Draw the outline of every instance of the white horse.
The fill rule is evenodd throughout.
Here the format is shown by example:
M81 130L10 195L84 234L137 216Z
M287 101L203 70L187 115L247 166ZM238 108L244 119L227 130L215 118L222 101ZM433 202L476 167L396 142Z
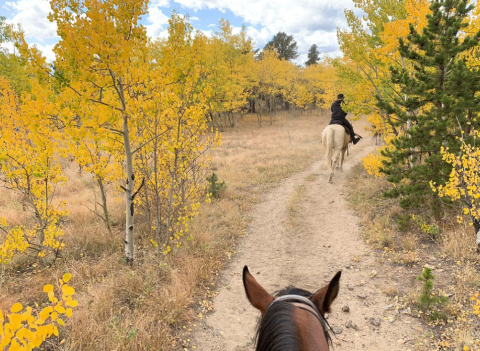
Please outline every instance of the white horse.
M323 131L322 136L322 143L326 149L325 158L325 165L330 171L329 182L332 183L332 179L334 174L334 170L338 163L339 169L343 171L343 163L345 156L346 152L348 156L348 146L351 141L350 135L346 132L344 126L337 124L328 125Z

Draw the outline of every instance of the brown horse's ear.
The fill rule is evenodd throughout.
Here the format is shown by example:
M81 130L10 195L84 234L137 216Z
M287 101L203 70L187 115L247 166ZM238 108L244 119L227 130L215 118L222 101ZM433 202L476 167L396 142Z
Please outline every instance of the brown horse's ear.
M341 275L341 271L339 271L334 277L329 284L325 286L312 295L311 299L322 315L325 315L326 312L330 313L330 309L331 305L337 296L339 291L339 283Z
M263 315L270 304L273 300L273 298L256 280L250 273L246 265L243 270L243 282L246 294L248 299L253 306L261 311L262 315Z

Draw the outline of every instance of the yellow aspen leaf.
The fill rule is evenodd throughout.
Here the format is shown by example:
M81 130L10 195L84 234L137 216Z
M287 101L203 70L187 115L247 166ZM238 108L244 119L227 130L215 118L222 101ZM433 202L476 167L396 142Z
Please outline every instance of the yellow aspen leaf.
M20 340L24 339L25 335L27 331L27 329L26 328L22 328L18 330L15 335L17 339L18 338Z
M62 305L58 304L57 304L54 309L56 310L54 311L60 312L58 313L64 314L66 310L65 309Z
M70 301L66 301L65 304L66 306L77 307L78 305L78 301L76 300L72 300Z
M49 309L45 308L39 313L39 318L43 320L45 320L49 318L51 311Z
M67 308L65 314L66 316L70 318L71 317L73 313L72 308Z
M54 285L48 284L44 286L43 291L47 293L52 292L53 292L54 287L52 286Z
M11 310L12 313L16 313L20 312L23 308L22 304L18 303L14 303L16 304L12 305Z
M24 350L20 345L16 339L13 339L10 345L9 350L10 351L22 351Z
M63 282L67 283L68 282L71 280L72 276L70 273L65 273L63 276Z
M62 293L66 295L66 296L70 296L74 294L75 292L74 288L67 285L63 285L62 288Z

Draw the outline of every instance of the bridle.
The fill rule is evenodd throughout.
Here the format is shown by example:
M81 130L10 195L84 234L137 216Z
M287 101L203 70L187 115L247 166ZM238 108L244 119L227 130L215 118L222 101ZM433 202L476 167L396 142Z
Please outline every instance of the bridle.
M325 319L312 301L306 297L298 295L285 295L275 298L266 309L265 315L271 307L274 304L282 301L291 302L294 306L310 313L318 319L321 324L324 331L326 331L327 323Z

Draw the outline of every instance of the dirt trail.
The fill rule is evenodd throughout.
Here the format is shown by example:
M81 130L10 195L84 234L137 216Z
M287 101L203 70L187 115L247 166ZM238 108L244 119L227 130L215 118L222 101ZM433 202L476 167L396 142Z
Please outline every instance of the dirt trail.
M239 241L236 254L222 274L218 295L214 301L214 312L201 322L193 336L190 344L200 351L245 351L254 349L253 338L259 312L252 307L246 299L242 283L241 273L244 265L248 265L252 274L270 293L291 284L313 292L329 282L338 270L342 270L341 289L328 320L331 325L343 329L340 333L333 336L335 350L374 350L405 351L414 349L413 338L419 333L420 325L416 320L395 310L387 296L380 290L395 284L386 277L371 250L360 237L358 218L347 208L344 198L346 176L357 162L375 147L372 140L365 138L353 148L352 153L346 160L343 172L336 172L333 184L327 184L328 172L322 168L322 161L317 161L310 168L287 179L275 190L268 194L263 202L255 206L247 236ZM291 229L286 229L290 199L298 187L303 185L306 189L299 206L303 217L300 224ZM349 305L350 312L342 312L343 305Z

